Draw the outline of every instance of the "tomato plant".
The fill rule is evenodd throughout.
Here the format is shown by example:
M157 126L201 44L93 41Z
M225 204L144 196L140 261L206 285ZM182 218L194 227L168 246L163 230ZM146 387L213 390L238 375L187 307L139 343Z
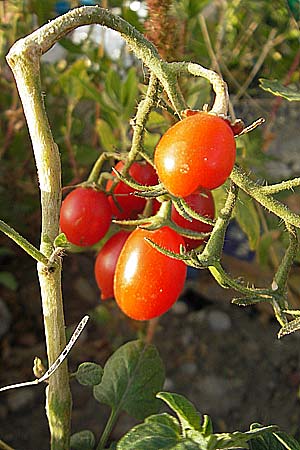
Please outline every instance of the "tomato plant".
M183 197L187 196L193 192L199 187L210 189L214 189L223 184L231 173L235 161L236 153L236 148L234 136L229 124L220 117L204 112L199 112L178 122L169 129L161 138L156 148L155 153L154 160L158 175L161 181L169 192L176 196Z
M125 243L117 263L114 281L114 288L115 298L119 306L124 313L130 317L137 320L147 320L161 315L167 311L174 303L177 299L184 285L186 274L186 266L182 261L174 259L160 252L151 246L144 238L148 238L157 244L165 248L179 254L180 246L184 244L183 238L173 230L168 227L163 227L157 230L151 231L139 228L135 229Z
M114 195L109 197L109 201L111 205L113 215L115 218L120 220L125 219L136 219L140 213L144 210L146 203L146 199L133 195L134 191L135 190L120 180L115 187L113 193ZM134 162L129 169L129 175L137 182L142 185L150 186L158 183L158 178L155 170L151 165L146 162ZM116 164L115 169L119 172L121 172L124 166L124 162L120 161ZM108 192L111 188L114 180L109 180L106 188ZM114 177L115 173L113 173Z
M198 189L188 196L184 198L185 202L196 212L204 217L212 219L214 218L215 212L214 200L211 191L204 189ZM194 218L190 221L181 216L177 211L173 205L172 207L171 217L174 223L175 223L183 228L195 231L199 233L210 232L213 227L198 220L194 219ZM189 250L196 248L204 242L204 239L195 239L184 237L186 249Z
M60 225L61 231L65 233L68 240L73 244L84 247L92 245L99 241L106 233L110 225L112 216L111 209L107 196L104 192L90 188L79 187L70 192L62 203L60 214Z
M95 278L98 286L101 291L101 299L105 300L114 296L113 286L113 282L115 270L118 258L125 242L131 233L124 230L121 230L112 236L104 245L99 252L96 259L94 269Z

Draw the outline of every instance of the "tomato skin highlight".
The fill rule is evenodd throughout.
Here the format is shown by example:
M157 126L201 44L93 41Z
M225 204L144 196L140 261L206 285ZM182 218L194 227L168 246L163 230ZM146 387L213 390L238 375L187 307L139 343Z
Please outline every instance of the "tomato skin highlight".
M196 212L204 217L214 219L215 215L215 209L214 200L211 191L204 189L199 188L194 192L188 196L184 198L187 204ZM213 229L212 225L206 224L200 221L193 218L192 221L187 220L178 213L174 206L172 206L171 217L172 221L176 224L186 229L190 229L199 233L205 232L209 232ZM194 239L183 236L185 243L186 250L190 250L194 249L202 244L206 240L202 239Z
M222 185L230 175L236 158L236 147L234 135L228 123L223 119L217 116L204 112L199 112L180 121L167 130L160 140L155 150L154 161L158 176L160 180L171 194L180 197L186 197L200 187L212 190Z
M118 258L123 247L130 234L131 233L124 230L121 230L112 236L103 246L99 252L96 258L95 262L94 271L96 282L101 292L101 299L104 300L114 297L113 283L115 270Z
M113 215L117 220L130 219L137 219L139 214L143 212L146 204L146 199L144 198L133 195L134 189L127 185L123 182L119 181L113 191L115 199L111 196L109 196L109 200L112 210ZM129 169L129 175L137 182L142 185L156 185L158 182L158 178L155 169L149 164L143 161L144 162L134 162ZM124 166L124 162L120 161L116 164L115 169L119 172L121 172ZM114 182L110 180L107 183L106 189L108 192ZM112 176L116 176L114 172Z
M96 243L105 235L109 228L112 216L111 209L108 199L105 193L91 188L87 188L79 187L70 192L66 197L62 203L60 213L60 227L62 232L66 234L68 241L76 245L84 247L92 245Z
M114 288L115 298L121 310L128 316L136 320L148 320L163 314L173 305L178 298L184 286L186 275L186 265L181 261L169 257L161 253L146 242L144 238L148 238L159 245L174 252L179 253L180 245L184 244L183 238L173 230L168 227L163 227L154 231L150 231L139 228L135 229L125 243L118 260L114 280Z

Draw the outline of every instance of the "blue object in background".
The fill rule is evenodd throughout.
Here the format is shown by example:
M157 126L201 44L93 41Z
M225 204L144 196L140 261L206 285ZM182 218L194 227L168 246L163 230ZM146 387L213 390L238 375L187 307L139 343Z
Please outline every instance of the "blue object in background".
M93 0L81 0L80 3L81 6L95 6L96 4L97 3Z
M250 249L247 237L241 229L235 220L230 222L226 232L224 244L224 248L223 249L226 254L233 256L240 260L249 261L249 262L253 260L255 256L255 252Z
M69 11L71 6L69 1L57 1L55 5L55 11L57 15L61 15L64 14Z

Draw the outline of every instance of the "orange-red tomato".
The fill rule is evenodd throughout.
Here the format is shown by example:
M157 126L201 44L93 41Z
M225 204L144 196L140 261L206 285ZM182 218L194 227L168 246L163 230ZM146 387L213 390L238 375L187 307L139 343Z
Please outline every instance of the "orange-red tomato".
M60 213L60 225L61 231L65 233L68 240L72 243L79 246L90 246L98 242L105 235L109 228L112 216L111 208L107 197L104 192L90 188L79 187L70 192L62 203Z
M161 315L167 311L174 303L180 294L183 288L186 276L186 266L183 262L170 257L163 254L151 246L144 238L148 238L159 245L174 252L179 253L180 245L184 244L183 238L167 226L154 231L150 231L138 228L133 231L125 243L122 250L117 263L114 280L114 292L116 301L123 312L130 317L137 320L148 320Z
M114 297L113 284L114 275L117 262L119 256L125 242L131 233L124 230L121 230L108 239L108 240L101 249L98 254L95 262L94 271L96 281L99 288L101 292L101 299L104 300Z
M109 201L111 205L113 215L115 218L120 220L125 219L136 219L140 213L142 213L146 204L146 198L138 197L134 195L134 189L123 182L119 181L113 191L115 199L109 195ZM129 175L137 182L142 185L148 186L158 184L158 178L155 169L149 164L144 161L142 162L134 162L129 169ZM120 161L114 166L118 172L121 172L124 166L124 162ZM111 188L113 181L109 180L106 187L107 192ZM155 199L154 202L158 203Z
M184 198L184 199L189 206L190 207L201 216L213 219L215 214L215 209L213 197L211 191L204 189L198 189L188 196ZM172 206L171 219L178 225L186 229L192 230L200 233L209 232L212 230L212 226L195 219L193 219L190 221L181 216L177 211L174 206ZM185 244L187 250L190 250L196 248L204 242L204 239L195 239L189 238L184 236Z
M154 161L157 172L160 180L171 194L180 197L185 197L191 194L199 187L205 188L211 190L216 188L223 184L229 176L231 172L235 161L236 153L236 146L233 132L228 123L223 119L217 116L204 112L199 112L178 122L165 133L160 140L155 150Z

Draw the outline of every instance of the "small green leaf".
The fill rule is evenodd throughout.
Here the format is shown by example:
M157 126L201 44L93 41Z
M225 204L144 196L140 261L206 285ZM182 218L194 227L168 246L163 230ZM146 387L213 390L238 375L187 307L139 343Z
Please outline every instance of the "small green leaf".
M297 331L300 329L300 317L289 322L284 326L281 328L278 334L278 338L282 338L282 337Z
M81 431L73 434L70 439L70 445L71 449L76 450L91 450L94 448L95 444L96 443L94 434L91 431L87 430L83 430Z
M121 93L120 91L121 102L123 106L124 111L123 112L123 119L127 119L133 115L134 108L136 105L136 100L138 93L138 85L136 73L136 68L132 67L128 72L126 79L121 86Z
M77 370L76 374L76 378L78 382L82 385L87 386L94 386L98 385L101 381L103 373L103 370L101 366L95 363L90 362L87 362L80 364Z
M60 247L67 247L69 244L66 235L64 233L60 233L55 239L54 242L54 246L55 248Z
M118 142L113 133L113 131L110 125L106 121L102 119L98 119L96 125L96 129L101 141L101 143L103 147L106 151L112 151L118 144Z
M281 445L272 432L267 432L260 436L252 438L249 442L249 449L252 450L285 450L285 448ZM255 423L250 426L250 431L253 431L260 430L262 425Z
M177 420L167 413L160 414L148 417L143 424L138 425L131 429L117 444L117 450L126 450L130 449L139 450L150 450L171 449L175 448L176 444L180 441L181 437L180 426Z
M157 393L157 397L164 401L177 415L181 425L183 432L189 429L193 429L198 431L202 430L201 421L200 415L191 402L181 395L175 393L163 392Z
M15 277L11 272L5 271L1 271L0 274L0 284L1 284L7 288L12 290L15 291L17 290L18 285L17 281Z
M243 232L247 235L250 249L255 250L258 244L260 236L260 223L257 211L254 205L252 198L241 192L238 199L235 210L235 217Z
M94 397L100 402L109 405L115 411L125 411L130 415L140 420L157 411L161 402L154 396L162 389L165 377L163 364L156 349L153 345L146 345L144 342L137 340L128 343L119 348L108 360L105 365L102 380L100 384L94 387Z
M202 431L204 436L208 436L212 434L213 432L213 427L211 418L207 415L204 415L203 418Z
M264 90L269 92L276 96L284 97L286 99L290 101L300 101L300 92L292 89L281 84L278 80L274 80L260 79L260 87Z

